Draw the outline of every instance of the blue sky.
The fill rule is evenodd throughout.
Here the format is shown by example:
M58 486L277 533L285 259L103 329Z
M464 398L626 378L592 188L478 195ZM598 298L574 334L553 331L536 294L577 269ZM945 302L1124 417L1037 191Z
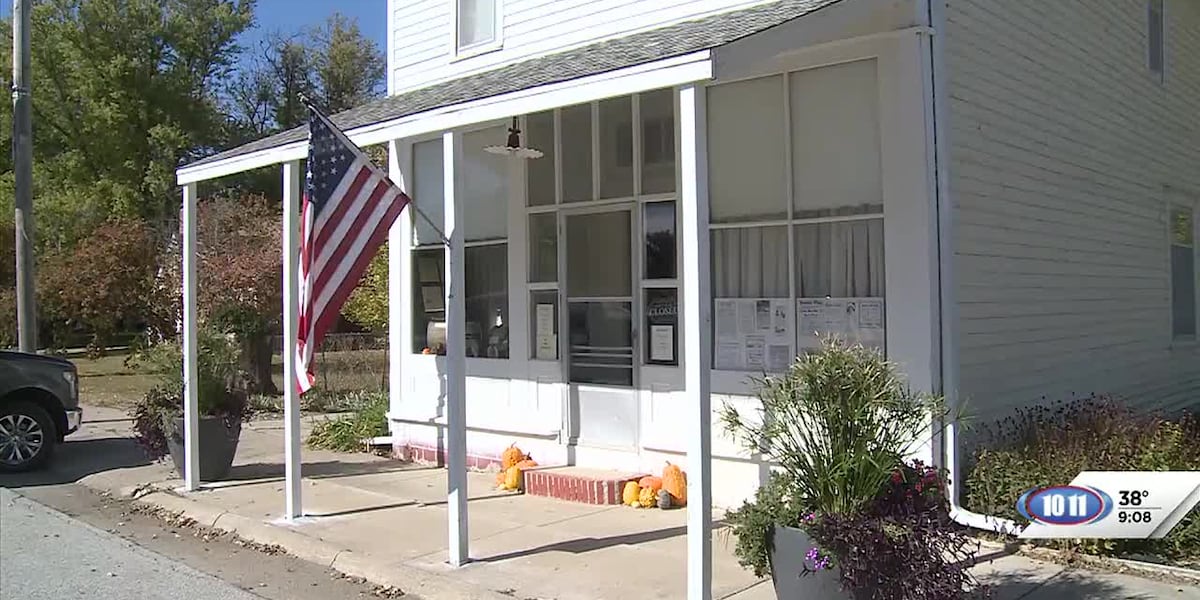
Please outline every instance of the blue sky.
M269 33L278 30L288 33L295 32L309 25L319 25L330 15L336 11L356 19L361 31L368 37L375 40L381 51L386 52L386 0L258 0L256 10L256 24L241 36L239 43L244 46L253 47ZM0 0L0 14L11 18L13 0Z
M360 29L364 35L376 41L381 51L386 52L386 0L257 0L255 27L243 34L240 44L251 47L268 34L276 30L291 33L310 25L319 25L331 14L338 12L357 20Z

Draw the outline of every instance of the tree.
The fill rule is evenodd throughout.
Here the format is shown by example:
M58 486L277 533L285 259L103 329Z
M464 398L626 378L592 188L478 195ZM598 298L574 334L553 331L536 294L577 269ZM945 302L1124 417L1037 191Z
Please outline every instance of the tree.
M389 322L388 301L388 256L387 244L384 244L372 260L357 288L351 293L343 307L342 314L352 322L374 333L386 331Z
M35 174L34 183L39 245L65 249L110 217L135 218L153 224L174 222L178 210L174 170L184 160L199 157L226 143L230 134L225 116L219 111L214 83L232 71L238 50L234 39L251 24L255 0L41 0L32 13L32 47ZM6 156L0 164L0 206L11 205L11 160ZM5 104L0 116L0 144L10 145L11 107ZM11 64L11 19L2 23L9 44L0 44L0 63Z
M235 334L240 345L240 362L249 377L248 387L251 393L276 394L278 390L272 379L272 352L271 336L278 332L281 318L282 270L281 256L282 216L275 204L261 196L207 199L198 206L197 256L199 261L197 295L201 316L222 331Z
M382 95L387 60L375 42L362 34L356 22L336 12L322 25L289 35L275 32L246 60L247 66L225 91L231 118L240 134L252 139L305 124L307 115L299 96L303 92L330 115L359 105Z
M58 343L66 340L60 335L83 330L90 334L89 348L102 353L114 334L132 325L144 325L154 293L154 282L157 265L157 237L152 228L143 221L132 219L115 219L96 228L73 248L49 253L38 271L39 305L43 318L52 331L58 333Z

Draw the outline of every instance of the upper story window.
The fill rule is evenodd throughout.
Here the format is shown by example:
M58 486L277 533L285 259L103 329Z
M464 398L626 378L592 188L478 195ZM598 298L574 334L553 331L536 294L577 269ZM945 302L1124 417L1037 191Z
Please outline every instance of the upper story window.
M1165 33L1164 0L1148 0L1147 7L1147 34L1148 44L1147 65L1150 71L1162 78L1164 72L1165 56Z
M455 0L457 24L456 29L456 51L460 53L493 46L499 43L500 7L501 0Z

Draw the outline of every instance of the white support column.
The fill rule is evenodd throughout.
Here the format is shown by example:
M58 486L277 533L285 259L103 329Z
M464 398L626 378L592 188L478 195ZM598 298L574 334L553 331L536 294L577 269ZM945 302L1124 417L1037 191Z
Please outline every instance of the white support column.
M692 407L688 439L687 570L687 596L689 600L712 600L712 459L710 379L711 335L708 174L707 169L707 138L706 93L703 86L692 84L679 88L681 194L680 199L683 247L684 368L686 396Z
M184 471L185 487L186 491L196 491L200 486L198 435L198 399L197 288L197 259L196 255L197 225L197 191L195 182L183 186L182 229L182 280L183 291L182 324L184 365L183 369L184 391L184 427L185 461Z
M298 308L298 280L299 222L301 204L300 161L285 162L282 167L283 190L282 249L283 272L282 279L283 343L285 436L285 475L286 519L291 520L303 516L302 491L301 427L299 396L296 384Z
M448 494L449 562L456 567L464 565L469 559L468 537L466 447L465 354L464 249L463 216L458 198L461 179L457 171L462 164L462 134L455 132L447 132L443 134L444 168L444 207L445 233L450 242L446 252L446 341L447 351L445 359L447 383L446 390Z
M406 208L397 219L389 231L388 252L388 323L389 377L389 412L396 415L400 410L403 395L406 357L412 352L412 252L413 226L416 218L415 205ZM412 170L412 144L405 141L391 141L389 145L389 177L401 190L411 195L411 178L404 175ZM389 418L389 432L395 437L395 432Z

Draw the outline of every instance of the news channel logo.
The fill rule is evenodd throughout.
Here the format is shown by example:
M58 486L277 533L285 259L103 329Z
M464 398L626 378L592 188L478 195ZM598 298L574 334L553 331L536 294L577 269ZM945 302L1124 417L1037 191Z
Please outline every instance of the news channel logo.
M1016 501L1016 509L1029 523L1017 537L1024 539L1069 538L1145 539L1165 537L1200 501L1200 471L1145 472L1141 471L1084 471L1069 484L1034 488L1024 492Z

